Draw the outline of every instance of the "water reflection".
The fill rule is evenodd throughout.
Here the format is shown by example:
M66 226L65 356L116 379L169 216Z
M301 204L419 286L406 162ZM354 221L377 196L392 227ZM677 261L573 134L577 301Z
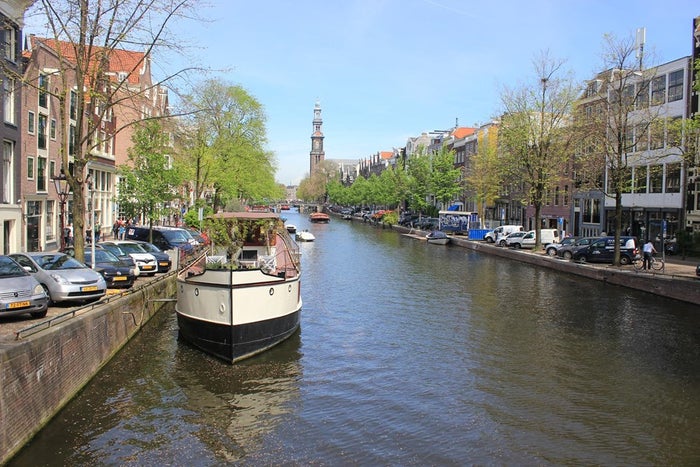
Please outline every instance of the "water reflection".
M698 307L454 247L430 245L389 231L334 219L330 224L309 224L304 216L290 214L290 223L314 233L317 241L302 244L302 332L269 352L231 367L177 341L177 322L171 314L147 327L18 458L15 464L235 465L461 465L468 464L529 465L560 464L695 465L700 453L696 431L700 413L700 315Z

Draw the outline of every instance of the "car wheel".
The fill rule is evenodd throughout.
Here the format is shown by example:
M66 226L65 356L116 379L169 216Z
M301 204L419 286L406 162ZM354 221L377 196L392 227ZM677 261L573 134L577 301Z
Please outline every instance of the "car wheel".
M494 240L490 237L485 237L485 239L487 242L488 243L494 243Z
M546 252L548 256L552 257L556 255L556 251L558 251L554 248L548 248Z
M49 300L48 301L48 306L52 306L54 303L54 302L51 298L51 296L49 290L46 285L42 284L41 285L42 287ZM45 316L46 313L44 313L44 315ZM39 316L39 317L43 317L43 316Z
M629 265L631 262L630 258L624 255L623 254L620 258L620 264L623 265Z
M578 260L578 262L582 263L586 263L587 261L587 257L584 255L580 256L577 260Z
M513 246L515 249L519 249L521 248L521 244L519 243L514 243Z
M570 260L572 257L572 253L568 251L567 251L563 253L562 256L565 260Z
M501 240L499 244L501 247L505 247L506 245L506 244L505 240Z
M43 318L47 315L47 311L49 310L45 310L41 312L31 312L30 315L34 318L38 319Z

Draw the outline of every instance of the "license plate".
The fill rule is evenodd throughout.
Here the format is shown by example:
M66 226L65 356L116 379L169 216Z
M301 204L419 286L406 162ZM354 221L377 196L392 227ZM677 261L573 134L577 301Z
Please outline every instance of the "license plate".
M143 270L151 270L155 268L155 266L151 265L145 265L140 268Z
M168 263L166 262L160 262L159 265L162 266L168 266Z
M125 276L116 276L112 279L115 281L126 281L127 279L127 277Z
M81 291L84 292L94 291L98 290L98 287L96 286L84 286L86 287L81 287Z
M7 307L9 309L13 309L26 307L30 306L30 301L22 301L20 302L16 302L8 304Z

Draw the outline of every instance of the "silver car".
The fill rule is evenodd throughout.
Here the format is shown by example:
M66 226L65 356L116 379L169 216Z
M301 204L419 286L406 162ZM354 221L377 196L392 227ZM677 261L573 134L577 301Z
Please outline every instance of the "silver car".
M34 318L42 318L46 316L49 302L49 298L42 287L34 277L26 271L15 261L7 256L0 256L0 317L21 315L28 313Z
M31 273L46 291L51 301L55 303L69 301L93 301L98 300L106 294L107 287L104 279L98 272L91 269L70 256L63 253L51 252L31 252L8 255L23 267L27 272Z

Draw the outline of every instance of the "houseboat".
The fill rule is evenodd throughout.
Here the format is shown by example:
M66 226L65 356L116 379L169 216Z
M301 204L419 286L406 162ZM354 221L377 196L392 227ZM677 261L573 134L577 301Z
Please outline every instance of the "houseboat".
M301 270L299 249L277 214L268 212L237 212L218 214L207 219L207 230L212 240L210 251L182 271L177 277L177 298L176 309L180 337L194 346L229 363L233 363L264 351L286 339L296 331L299 325L302 306L300 291Z

